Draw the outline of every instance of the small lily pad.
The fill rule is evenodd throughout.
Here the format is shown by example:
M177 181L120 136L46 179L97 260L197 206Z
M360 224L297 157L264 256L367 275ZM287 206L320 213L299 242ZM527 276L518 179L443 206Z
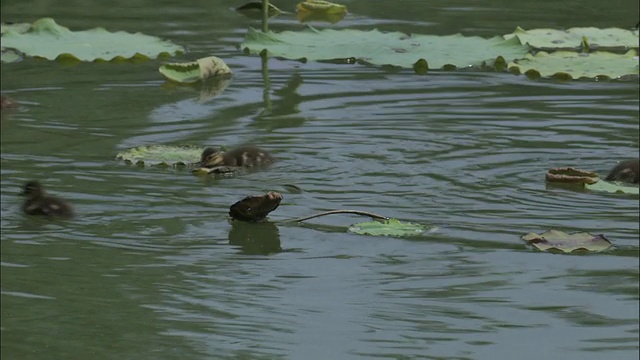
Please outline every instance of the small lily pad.
M232 73L230 69L223 60L214 56L199 59L193 62L183 63L168 63L160 66L159 71L163 75L170 80L181 83L192 83L212 77L231 75Z
M532 233L522 236L522 239L542 251L560 252L567 253L571 253L575 251L600 252L609 249L613 244L602 235L595 235L585 232L569 234L565 232L556 230L550 230L540 234Z
M596 191L614 193L618 193L633 194L637 195L640 194L640 188L636 186L631 186L627 184L619 182L611 182L602 180L592 184L585 184L585 188L592 191Z
M563 168L556 168L550 169L546 175L546 181L551 182L573 183L580 184L591 184L595 183L599 181L599 177L597 173L589 171L569 167Z
M142 146L126 150L117 154L115 159L122 160L128 164L135 164L141 166L171 166L175 167L194 166L199 162L201 153L205 148L188 145L179 146L161 145L151 145L147 146Z
M389 219L382 221L373 221L354 224L347 229L351 232L363 235L382 236L414 236L419 235L429 228L420 224L402 222L396 219Z
M346 6L321 0L307 0L298 4L297 5L297 18L300 22L321 21L331 23L337 23L345 17L348 11Z

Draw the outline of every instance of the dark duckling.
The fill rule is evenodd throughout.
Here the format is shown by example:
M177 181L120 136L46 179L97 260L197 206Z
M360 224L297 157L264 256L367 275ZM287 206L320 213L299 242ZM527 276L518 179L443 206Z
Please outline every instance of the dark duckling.
M221 166L250 167L265 165L272 163L274 160L272 156L267 152L257 147L251 146L246 146L226 151L219 151L210 147L204 150L201 156L200 166L209 168Z
M20 195L27 196L22 208L25 214L30 215L42 215L52 217L57 217L70 218L74 216L73 208L64 200L60 198L52 196L48 196L38 181L31 181L26 183Z
M611 170L609 174L605 179L607 181L617 181L638 184L640 176L640 159L630 160L624 161L619 164Z

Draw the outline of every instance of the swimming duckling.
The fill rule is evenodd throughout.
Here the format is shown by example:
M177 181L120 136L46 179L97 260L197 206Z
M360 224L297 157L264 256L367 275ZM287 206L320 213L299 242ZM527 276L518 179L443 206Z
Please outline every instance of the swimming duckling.
M611 170L609 174L605 179L607 181L618 181L638 184L640 176L640 159L630 160L624 161L619 164Z
M31 181L26 183L23 190L20 194L27 197L22 208L25 214L30 215L36 215L55 216L59 217L70 218L74 216L71 206L63 199L56 197L47 195L39 182L35 181Z
M209 168L221 166L254 167L269 164L274 161L273 157L267 152L257 147L251 146L245 146L227 151L219 151L210 147L204 150L201 156L200 166Z

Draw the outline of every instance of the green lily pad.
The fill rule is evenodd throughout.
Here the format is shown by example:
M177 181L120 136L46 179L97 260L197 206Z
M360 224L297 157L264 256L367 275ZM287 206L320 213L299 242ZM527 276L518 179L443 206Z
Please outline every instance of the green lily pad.
M0 33L4 34L5 32L10 31L18 33L23 33L27 32L31 28L31 24L27 23L4 23L4 22L0 24Z
M28 56L37 57L53 60L67 56L83 61L108 60L140 58L155 58L162 55L174 55L185 51L182 47L155 37L139 33L133 34L121 31L113 33L101 28L74 32L65 27L58 25L52 18L44 18L36 21L27 32L21 33L9 27L2 35L2 47L15 49Z
M637 195L640 194L640 188L636 186L631 186L627 184L619 182L612 182L601 180L597 182L592 184L585 184L585 188L589 190L596 191L614 193L620 193L633 194Z
M597 49L601 50L610 49L637 49L639 41L639 33L637 29L633 30L628 30L617 28L611 28L601 29L592 27L580 28L571 28L567 30L543 29L539 29L525 30L519 27L513 33L504 35L504 39L518 38L522 44L527 44L535 48L546 50L569 49L581 49L585 38L591 49Z
M499 55L508 61L524 57L528 52L530 47L521 44L517 38L506 40L501 37L486 39L479 37L466 37L459 34L445 36L406 34L398 32L381 32L377 30L365 31L350 29L335 30L331 29L317 30L312 27L298 32L291 31L263 33L254 29L249 29L244 41L240 46L253 54L257 54L266 49L270 55L291 59L323 60L327 61L354 58L361 62L376 65L392 65L411 69L418 60L425 59L431 69L439 69L449 65L460 68L493 63Z
M382 236L414 236L419 235L429 228L423 225L413 223L403 222L396 219L390 219L383 221L373 221L354 224L349 227L347 231L363 235Z
M223 60L214 56L199 59L193 62L183 63L170 63L159 66L159 72L169 79L181 83L192 83L212 77L217 76L231 75L232 72Z
M551 54L543 51L538 52L535 56L530 54L526 55L524 59L517 60L508 64L509 70L516 73L525 73L527 76L535 78L542 77L554 77L570 79L606 77L611 78L620 78L624 76L635 75L639 75L638 58L637 50L630 50L625 54L617 54L609 52L603 52L581 53L566 51L557 51Z
M172 166L176 167L187 166L194 166L200 161L200 157L204 149L203 147L199 147L188 145L180 146L158 145L150 145L148 146L142 146L126 150L117 154L115 159L122 160L128 164L135 164L141 166Z
M542 251L571 253L575 251L581 251L598 252L606 250L612 246L611 242L602 235L594 235L584 232L569 234L565 232L556 230L550 230L540 234L532 233L522 236L522 239Z

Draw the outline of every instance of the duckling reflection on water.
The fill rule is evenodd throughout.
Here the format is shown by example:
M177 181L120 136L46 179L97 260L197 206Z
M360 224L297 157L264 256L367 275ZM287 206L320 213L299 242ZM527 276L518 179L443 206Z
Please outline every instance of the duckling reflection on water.
M605 179L607 181L618 181L638 184L640 177L640 159L630 160L624 161L619 164L611 170L609 174Z
M48 196L38 181L31 181L26 183L20 195L27 196L22 208L25 214L30 215L41 215L53 217L54 216L59 217L70 218L74 216L73 208L64 200L60 198L52 196Z
M251 146L246 146L226 151L219 151L210 147L204 150L201 156L200 166L211 168L211 167L224 166L251 167L265 165L272 163L274 159L268 152L257 147Z

